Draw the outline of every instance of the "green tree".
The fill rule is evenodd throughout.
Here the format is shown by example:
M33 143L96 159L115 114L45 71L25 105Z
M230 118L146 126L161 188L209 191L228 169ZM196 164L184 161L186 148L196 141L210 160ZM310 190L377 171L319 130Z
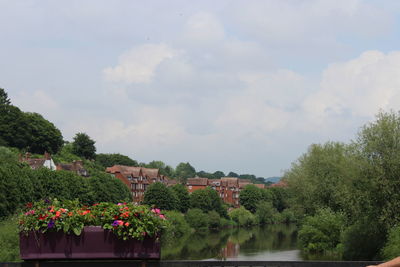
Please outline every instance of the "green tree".
M240 226L249 226L255 224L255 218L253 214L249 211L243 207L239 207L241 208L233 209L233 210L229 212L229 217L234 221Z
M239 175L237 173L233 172L229 172L227 176L230 177L239 177Z
M8 95L6 91L2 88L0 88L0 105L10 105L11 103L10 98L9 100Z
M96 155L95 152L96 152L95 141L90 138L86 133L77 133L74 138L74 140L72 143L72 152L77 155L81 157L83 157L87 159L94 159Z
M239 203L248 210L252 212L253 213L255 213L257 208L256 207L258 203L262 200L262 196L261 189L253 185L246 185L244 189L240 192L239 199Z
M151 184L147 189L144 195L144 199L143 204L148 204L146 205L154 206L161 209L168 210L172 210L176 209L177 205L177 198L172 190L163 184L159 182L158 182Z
M188 178L195 177L196 173L196 171L194 167L189 164L191 163L187 162L185 163L179 163L176 168L175 171L175 175L181 182L186 183L187 179Z
M144 165L144 167L150 168L154 168L159 169L160 174L170 177L174 175L174 171L172 167L167 165L162 161L152 161L149 163Z
M43 118L40 114L36 113L25 113L26 120L30 122L26 130L29 134L30 140L29 138L28 148L30 152L39 154L43 154L44 152L57 153L60 149L64 143L62 135L59 129L54 126L54 124Z
M196 230L198 230L202 231L207 229L208 227L208 217L202 210L197 208L192 208L194 209L189 209L185 216L185 218L189 225Z
M263 225L264 224L270 224L274 222L274 216L276 215L277 211L272 205L271 202L261 201L256 206L256 210L255 215L259 224Z
M186 187L187 186L185 186L181 184L177 184L171 187L170 187L173 191L178 201L177 200L177 204L176 209L181 212L184 213L189 209L190 205L190 198L189 193Z
M206 213L209 211L215 210L217 212L222 216L226 216L226 211L223 205L222 201L219 197L218 193L214 190L209 187L205 188L207 189L200 189L193 192L190 196L190 204L191 208L196 208L200 209L204 212Z
M220 171L217 171L213 173L213 178L215 179L219 179L223 177L225 177L225 176L224 172Z
M105 168L117 165L134 166L134 167L138 166L138 164L136 160L134 160L127 156L117 153L111 154L107 154L101 153L96 155L96 162L98 163Z

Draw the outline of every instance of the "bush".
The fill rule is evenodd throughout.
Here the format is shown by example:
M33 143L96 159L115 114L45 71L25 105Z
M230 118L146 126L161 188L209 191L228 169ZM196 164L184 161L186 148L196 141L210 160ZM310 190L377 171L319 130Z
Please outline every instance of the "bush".
M195 208L193 209L189 209L185 216L185 218L189 225L196 230L204 230L208 228L208 217L202 210Z
M258 224L264 225L262 224L271 224L275 222L276 222L276 214L279 214L275 208L273 208L272 203L263 201L263 202L258 203L256 206L256 212L255 214Z
M364 219L353 225L349 227L344 231L343 238L343 260L374 260L379 259L379 252L383 246L385 242L386 238L386 234L381 226L378 225L374 220L370 220Z
M21 261L19 251L19 240L17 223L15 218L11 218L0 222L0 262L8 262Z
M384 259L385 260L389 260L399 256L400 254L400 225L396 227L392 228L389 233L387 242L382 250L382 255Z
M180 237L187 233L191 231L190 227L182 213L175 211L167 211L165 214L166 217L168 222L168 226L165 234L168 235L173 238L176 237Z
M164 184L160 183L161 182L158 182L151 184L146 191L144 195L144 199L143 203L148 205L155 206L164 210L172 210L176 209L178 200L174 192Z
M229 211L229 215L233 221L234 221L240 226L249 226L255 224L255 218L253 214L249 211L244 208L245 207L241 207L236 209L235 209L230 212Z
M220 228L221 224L221 218L219 214L215 211L209 211L208 214L209 223L209 227L212 228L217 229L215 228Z
M344 216L340 213L336 213L328 208L324 209L321 209L317 211L316 215L312 216L306 217L304 222L299 231L299 238L300 244L303 250L307 252L326 252L334 250L339 245L341 240L341 236L344 224Z

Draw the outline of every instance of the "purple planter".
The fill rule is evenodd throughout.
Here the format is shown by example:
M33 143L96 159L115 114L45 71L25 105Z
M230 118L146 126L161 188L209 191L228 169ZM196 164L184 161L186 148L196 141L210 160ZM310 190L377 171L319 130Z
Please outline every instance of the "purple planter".
M131 239L126 241L119 239L111 232L95 226L84 227L81 235L77 236L73 234L66 234L62 232L52 232L44 233L31 232L27 235L20 233L20 252L22 260L57 259L153 259L160 259L160 244L157 238L146 238L142 241Z

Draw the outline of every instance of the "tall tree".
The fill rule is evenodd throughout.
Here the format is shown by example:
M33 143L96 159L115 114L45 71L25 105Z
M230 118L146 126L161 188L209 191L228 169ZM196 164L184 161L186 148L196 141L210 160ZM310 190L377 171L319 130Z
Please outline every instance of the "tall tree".
M2 88L0 88L0 105L10 105L11 103L10 98L9 100L8 95L6 91Z
M239 199L240 205L244 206L245 208L253 213L257 212L256 211L257 204L262 200L263 196L260 188L257 187L253 185L246 185L244 189L240 192Z
M96 154L94 153L96 152L95 141L90 138L86 133L77 133L74 138L74 140L72 143L72 152L77 155L81 157L83 157L87 159L94 159Z
M153 206L153 205L158 208L168 210L172 210L176 209L177 205L177 201L178 201L176 196L171 189L167 187L163 184L159 182L158 182L151 184L146 191L144 195L144 199L143 203L148 205Z
M192 166L191 166L189 162L185 162L187 163L179 163L176 168L175 171L175 175L181 182L185 183L188 177L189 178L194 177L196 174L195 168Z
M190 198L189 193L186 187L187 186L185 186L181 184L177 184L169 188L171 188L172 189L176 196L178 201L176 209L183 213L186 213L190 206Z
M228 173L228 177L238 177L240 176L236 173L231 171L231 172Z
M118 153L114 154L107 154L101 153L96 155L96 162L103 166L105 168L117 165L134 166L134 167L138 166L138 164L136 160L134 160L127 156Z

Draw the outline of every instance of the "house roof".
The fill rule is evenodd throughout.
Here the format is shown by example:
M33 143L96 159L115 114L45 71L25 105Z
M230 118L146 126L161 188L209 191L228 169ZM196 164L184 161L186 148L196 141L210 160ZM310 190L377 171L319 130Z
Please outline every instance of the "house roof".
M203 186L207 186L208 182L208 178L203 178L198 177L194 178L188 178L187 181L187 185L191 185L194 186L192 185Z
M159 173L159 169L147 168L143 168L142 166L142 171L144 176L146 176L151 179L153 178L157 178L160 177Z
M142 176L146 177L150 179L161 177L159 173L159 169L151 168L137 167L121 165L114 165L114 166L106 168L106 172L114 174L118 172L124 175L125 176L131 176L135 178Z
M239 179L235 177L222 177L221 180L221 185L229 187L238 187L239 185Z
M246 185L251 184L253 183L249 180L245 179L239 179L239 188L244 188Z
M41 167L43 167L44 164L46 160L45 158L40 158L36 159L26 159L22 161L25 162L29 164L31 168L36 170L37 169Z
M269 188L274 187L286 187L289 185L284 181L280 181L277 183L273 184L267 187L271 187Z
M221 181L220 179L208 179L208 183L209 185L218 184L219 183L220 185Z
M265 184L254 184L255 186L261 189L264 189L265 188Z

